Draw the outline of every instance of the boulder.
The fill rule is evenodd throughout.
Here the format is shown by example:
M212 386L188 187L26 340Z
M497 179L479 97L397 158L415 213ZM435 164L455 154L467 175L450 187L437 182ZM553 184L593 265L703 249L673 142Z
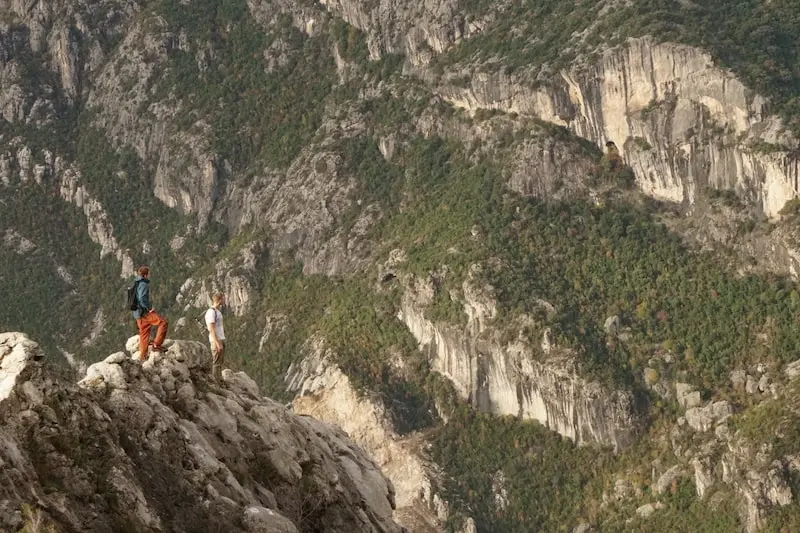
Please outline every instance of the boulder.
M690 427L696 431L703 432L710 430L715 425L726 421L733 413L733 409L727 400L711 403L704 407L695 407L687 410L685 414L686 421Z
M693 386L688 384L679 382L675 384L676 390L676 396L679 403L684 409L688 409L696 407L700 405L702 401L700 392L696 391Z
M674 480L678 479L684 476L685 474L681 465L675 465L667 470L665 473L660 476L652 488L655 494L661 494L670 488Z
M291 520L269 509L258 506L250 506L245 509L242 521L245 528L248 533L298 533L298 529Z

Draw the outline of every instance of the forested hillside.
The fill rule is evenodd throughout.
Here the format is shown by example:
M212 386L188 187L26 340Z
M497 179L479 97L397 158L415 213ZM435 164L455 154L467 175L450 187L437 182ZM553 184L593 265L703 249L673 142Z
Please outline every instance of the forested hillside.
M691 2L660 0L562 2L451 0L402 7L395 2L258 0L115 0L0 2L0 233L0 291L10 303L0 308L0 331L24 331L50 352L85 362L98 362L136 331L122 298L136 264L151 265L154 305L170 319L171 337L203 339L193 324L214 290L228 293L229 364L255 378L266 395L291 402L298 394L287 378L315 354L346 375L361 399L383 408L398 439L411 437L430 468L431 490L421 507L435 531L580 531L793 531L800 527L795 362L800 356L800 327L797 140L800 129L800 2Z

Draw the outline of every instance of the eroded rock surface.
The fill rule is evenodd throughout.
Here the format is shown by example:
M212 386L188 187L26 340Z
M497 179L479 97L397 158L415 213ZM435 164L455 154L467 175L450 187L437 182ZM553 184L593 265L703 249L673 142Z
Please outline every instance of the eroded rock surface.
M206 379L207 348L199 342L173 341L164 355L156 355L142 366L122 351L91 367L77 386L43 357L38 345L20 333L0 334L0 391L0 472L4 480L0 492L0 529L21 527L23 504L31 505L61 529L83 531L263 531L400 532L404 530L393 522L394 489L373 461L339 429L309 417L296 416L280 404L261 396L255 383L244 374L225 370L223 386L215 386Z

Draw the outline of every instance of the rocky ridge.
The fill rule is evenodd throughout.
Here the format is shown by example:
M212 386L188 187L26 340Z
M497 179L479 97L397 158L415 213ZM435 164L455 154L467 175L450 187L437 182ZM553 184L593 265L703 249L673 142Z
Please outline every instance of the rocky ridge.
M156 355L142 365L122 351L91 367L77 386L53 365L34 342L21 333L0 333L0 470L7 481L0 490L0 530L16 530L23 525L24 513L33 508L39 520L72 530L109 531L130 528L152 531L205 531L212 530L290 533L300 531L403 531L392 520L394 489L377 467L341 430L313 419L292 414L285 407L261 396L255 383L244 374L225 371L221 387L206 380L206 347L198 342L172 341L165 355Z
M748 371L738 370L731 373L732 400L706 400L695 386L679 381L659 380L654 387L657 395L677 402L679 413L676 423L662 427L652 441L669 449L651 462L650 479L645 481L621 472L613 486L604 496L604 505L628 503L630 512L645 520L664 508L664 500L676 492L676 487L683 482L689 483L698 498L714 505L731 496L737 499L742 530L751 533L765 530L770 516L780 509L795 504L798 496L795 481L800 473L800 463L792 447L781 442L799 408L796 399L800 361L794 361L779 372L762 364ZM776 435L763 434L777 422L779 428Z

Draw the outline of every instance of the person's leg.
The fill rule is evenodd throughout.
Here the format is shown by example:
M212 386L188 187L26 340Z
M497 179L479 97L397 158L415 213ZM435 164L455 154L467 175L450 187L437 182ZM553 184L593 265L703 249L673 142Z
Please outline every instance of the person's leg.
M139 332L139 341L140 353L139 357L142 362L148 358L148 350L151 328L149 321L144 318L137 319L137 325Z
M212 377L216 383L221 382L221 375L222 367L224 363L224 350L225 352L224 341L223 344L222 349L218 349L213 343L211 347L212 355Z
M168 329L168 323L166 319L162 316L156 313L149 313L148 316L152 316L151 320L151 324L157 328L157 334L154 340L153 345L155 349L160 349L167 335Z

